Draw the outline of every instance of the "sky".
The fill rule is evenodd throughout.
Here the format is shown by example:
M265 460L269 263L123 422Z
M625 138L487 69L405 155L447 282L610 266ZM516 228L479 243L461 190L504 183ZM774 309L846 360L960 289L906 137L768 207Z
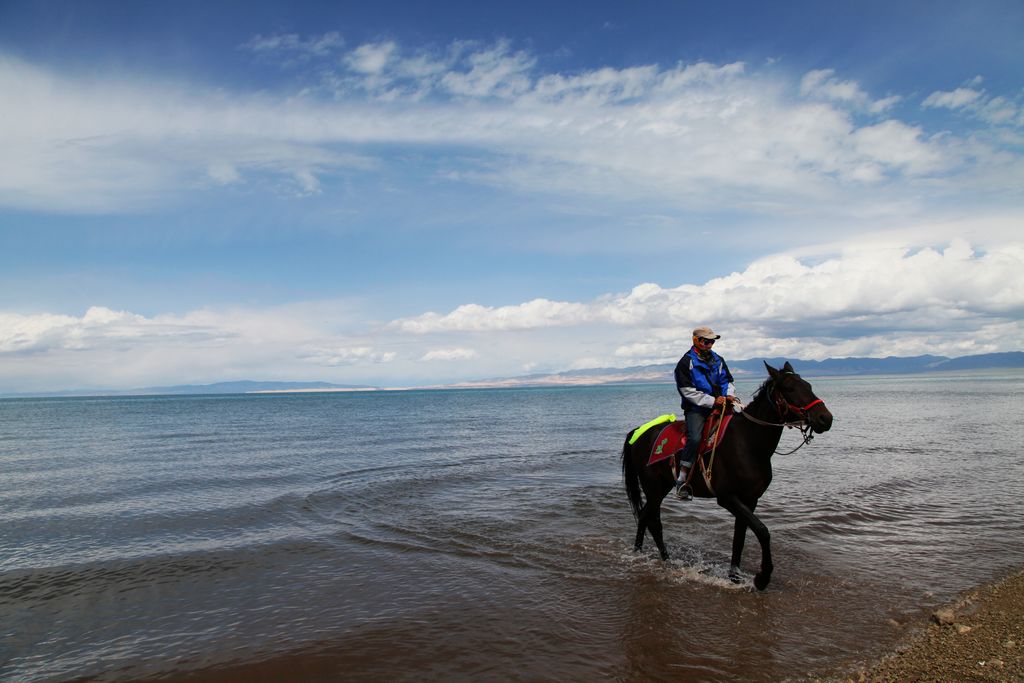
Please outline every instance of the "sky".
M728 358L960 355L1024 350L1024 3L1009 1L708 2L695 0L540 2L112 2L0 0L0 393L115 388L255 379L408 387L571 370L674 362L689 347L691 329L707 324L723 336L716 349Z

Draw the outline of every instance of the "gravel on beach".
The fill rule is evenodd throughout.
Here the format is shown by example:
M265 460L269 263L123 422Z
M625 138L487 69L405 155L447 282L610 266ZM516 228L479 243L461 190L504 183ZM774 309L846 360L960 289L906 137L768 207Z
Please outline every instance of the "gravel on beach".
M911 630L895 651L870 667L842 675L832 680L852 682L889 682L908 683L918 681L959 683L984 682L1024 682L1024 570L1020 570L1006 578L970 591L953 603L932 613L929 622Z

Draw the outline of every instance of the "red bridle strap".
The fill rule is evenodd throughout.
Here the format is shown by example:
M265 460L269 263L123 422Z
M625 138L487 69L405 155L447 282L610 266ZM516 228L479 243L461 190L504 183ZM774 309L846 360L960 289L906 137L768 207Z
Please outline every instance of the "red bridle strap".
M817 405L824 403L822 399L816 399L813 401L802 407L797 406L790 403L784 398L780 392L776 388L776 402L779 407L780 414L784 414L781 408L784 404L788 410L801 416L802 419L806 419L805 417L808 410Z
M819 399L816 399L805 406L801 408L796 408L796 410L802 413L806 412L814 406L819 404L823 404L823 400Z

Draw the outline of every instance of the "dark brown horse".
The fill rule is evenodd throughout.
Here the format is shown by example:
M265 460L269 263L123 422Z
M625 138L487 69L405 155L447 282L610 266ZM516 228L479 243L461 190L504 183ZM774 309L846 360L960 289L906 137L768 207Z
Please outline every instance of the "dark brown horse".
M785 426L800 426L809 440L810 432L821 433L830 429L833 417L822 401L815 396L809 383L797 374L787 361L780 371L764 363L770 375L740 415L735 416L717 447L710 474L710 488L699 470L690 479L694 496L714 499L735 517L730 574L732 581L739 581L739 567L747 529L751 528L760 542L762 553L761 570L754 576L754 586L762 591L769 582L773 570L768 529L754 513L758 501L767 489L772 479L771 457L775 452ZM663 539L660 507L665 496L673 490L674 480L669 459L647 465L659 428L647 430L634 444L628 443L635 429L627 435L622 454L622 466L627 494L637 523L634 550L641 550L646 530L650 531L663 560L669 558Z

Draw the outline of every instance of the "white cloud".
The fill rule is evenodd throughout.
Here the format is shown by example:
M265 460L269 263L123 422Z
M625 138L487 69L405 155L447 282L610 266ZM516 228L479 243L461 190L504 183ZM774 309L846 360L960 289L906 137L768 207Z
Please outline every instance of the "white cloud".
M944 246L916 248L890 243L867 244L830 254L776 254L752 262L745 269L699 283L667 288L649 282L628 291L576 302L538 299L499 308L466 304L446 314L429 313L371 328L329 301L267 309L198 310L186 314L149 316L94 306L82 315L0 313L0 376L10 391L78 387L129 387L239 379L298 379L402 386L493 377L585 367L638 365L674 361L684 349L694 326L708 323L723 334L721 349L729 358L777 356L816 358L856 355L960 355L1024 348L1024 244L1018 242L979 250L958 239Z
M125 311L115 311L105 307L97 306L89 308L81 317L50 314L35 315L0 313L0 353L35 354L56 350L88 350L103 347L132 347L142 344L182 343L193 344L218 343L233 335L230 331L214 329L188 320L164 316L148 318Z
M1022 97L1018 94L1015 101L1002 96L990 95L984 90L975 87L981 83L980 77L974 79L965 87L961 87L951 91L935 91L922 101L922 106L929 108L945 108L961 112L994 126L1024 127L1024 107L1021 103Z
M878 114L888 110L903 101L904 97L895 95L876 100L870 103L868 108L871 113Z
M362 74L375 75L381 73L392 59L397 47L394 42L389 41L375 44L364 44L355 49L346 57L346 61L352 69Z
M266 36L258 34L242 45L241 49L264 55L276 54L286 54L292 57L299 55L322 57L327 56L344 46L345 42L339 32L329 32L318 36L311 36L305 39L296 34L277 34Z
M870 348L884 338L887 349L915 353L927 347L963 353L1017 349L1024 343L1024 328L1020 325L1024 302L1024 244L1006 245L979 253L959 239L942 249L884 245L848 248L841 254L809 263L784 253L755 261L743 271L713 279L701 285L683 285L669 290L648 282L624 294L605 296L587 303L538 300L497 308L466 304L445 315L430 313L392 324L398 331L421 335L461 333L489 339L512 331L534 330L549 335L556 330L571 339L605 338L604 363L609 365L667 361L696 324L713 323L716 328L731 329L732 348L749 355L775 355L773 349L798 356L815 358L854 352L877 356Z
M424 354L421 359L423 361L460 361L474 359L478 354L474 349L462 347L456 347L454 348L449 348L431 349Z
M299 168L294 173L295 179L304 194L308 195L320 192L320 183L312 170L307 168Z
M922 104L926 107L958 109L969 105L979 100L984 94L980 91L967 88L958 88L952 91L938 91L933 93L923 100Z
M402 332L417 334L451 331L521 330L554 325L568 325L583 322L586 311L586 305L551 301L544 299L536 299L516 306L488 307L475 304L462 305L444 316L431 312L412 318L394 321L390 326Z
M855 101L867 99L867 95L862 91L857 83L853 81L842 81L834 77L835 72L831 69L822 69L809 72L801 79L800 91L803 96L816 95L840 101Z
M231 163L215 161L211 163L208 169L209 176L217 182L221 184L230 184L240 182L241 176L236 167Z
M116 211L172 201L200 189L213 192L268 176L308 194L324 191L323 177L348 169L386 173L386 166L369 155L377 143L437 151L454 146L469 151L447 177L548 194L589 195L607 201L642 198L688 210L727 205L739 211L773 212L792 205L831 211L868 204L864 183L876 186L869 205L882 208L880 188L914 197L959 192L953 178L981 172L978 160L991 160L1000 170L985 176L999 191L1012 192L1022 159L997 140L977 136L933 136L899 119L860 125L849 107L878 111L892 105L895 96L873 101L856 82L838 78L831 70L812 71L800 81L805 98L792 98L786 75L771 68L751 71L744 64L649 65L619 69L605 67L568 74L539 72L537 58L502 41L491 45L456 43L443 52L408 51L392 41L355 46L324 73L324 89L303 88L301 93L238 93L192 84L167 84L145 76L133 81L99 74L89 79L75 78L0 55L0 91L20 93L0 103L5 124L0 130L0 206L73 211ZM258 52L336 52L343 40L335 34L302 39L297 34L255 38L247 47ZM1014 119L1020 113L1012 101L990 98L983 111L990 121ZM934 177L937 182L904 186Z
M372 363L388 363L394 360L397 355L393 352L381 352L370 346L355 346L352 347L312 348L303 353L302 357L309 360L315 364L326 367L333 367L353 365L367 362Z
M980 119L994 125L1005 126L1024 127L1024 107L1020 106L1019 102L1014 102L1004 97L995 96L988 99L978 106L977 114Z
M494 47L476 51L469 51L471 44L456 44L456 51L468 51L465 60L469 70L451 70L440 79L440 85L449 92L456 95L477 98L499 97L511 99L528 91L532 86L532 80L529 74L535 63L534 59L523 52L512 53L509 41L498 41Z
M315 144L308 133L317 125L314 111L293 118L288 104L271 104L259 97L231 101L219 95L196 99L192 94L149 84L67 81L29 65L0 57L0 90L18 89L22 96L0 101L0 113L9 124L0 128L0 145L8 152L0 157L0 206L75 211L118 211L168 201L209 179L217 186L245 181L247 176L273 175L299 185L306 194L317 191L317 174L341 168L369 169L375 162L365 157Z
M659 69L654 66L644 66L621 69L603 68L571 76L556 74L547 75L538 79L532 93L538 102L562 102L589 103L593 105L621 102L644 96L659 78ZM683 73L693 77L696 72L707 69L711 65L699 65L695 67L689 67ZM687 78L680 73L676 78L677 83Z
M875 125L863 127L857 130L852 136L853 143L864 163L873 165L879 168L902 169L919 176L941 171L946 167L947 161L937 148L922 137L922 130L895 120L888 120Z
M842 80L836 77L834 69L821 69L811 71L804 75L800 83L800 94L807 97L829 100L863 109L875 114L880 113L898 104L903 98L899 96L891 96L873 101L868 93L854 80Z
M338 302L321 302L260 309L199 309L182 315L168 314L149 316L97 306L80 315L0 313L0 373L6 391L19 387L26 391L80 387L121 388L252 378L313 380L369 376L396 359L398 353L361 334L347 334L337 328L348 324L346 306Z

